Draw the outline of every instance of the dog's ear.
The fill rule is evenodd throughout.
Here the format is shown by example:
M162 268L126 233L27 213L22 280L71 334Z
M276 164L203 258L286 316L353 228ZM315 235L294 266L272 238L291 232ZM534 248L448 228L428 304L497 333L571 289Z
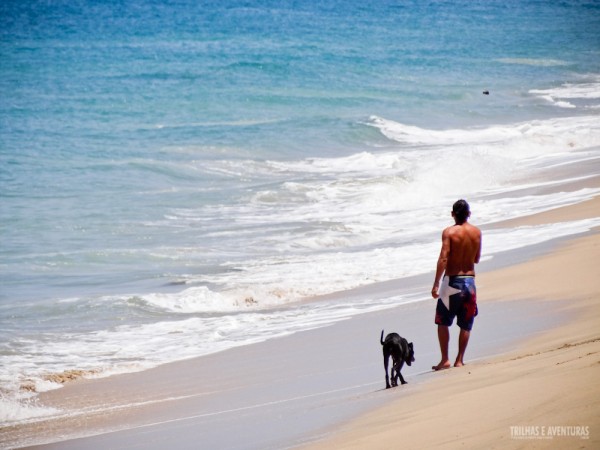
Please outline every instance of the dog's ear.
M408 344L411 349L413 349L413 343L411 342Z

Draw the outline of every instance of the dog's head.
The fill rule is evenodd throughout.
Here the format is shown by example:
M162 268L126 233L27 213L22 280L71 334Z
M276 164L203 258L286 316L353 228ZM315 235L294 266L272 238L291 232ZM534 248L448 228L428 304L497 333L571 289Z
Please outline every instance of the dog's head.
M414 352L414 347L412 342L408 344L408 353L406 356L405 361L409 367L412 363L413 362L415 361Z

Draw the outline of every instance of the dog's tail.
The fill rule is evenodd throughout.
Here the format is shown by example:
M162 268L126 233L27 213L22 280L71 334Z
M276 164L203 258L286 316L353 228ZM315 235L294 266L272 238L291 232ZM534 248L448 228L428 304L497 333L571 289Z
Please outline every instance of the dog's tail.
M380 340L381 345L384 345L384 341L383 338L384 334L384 330L382 330Z

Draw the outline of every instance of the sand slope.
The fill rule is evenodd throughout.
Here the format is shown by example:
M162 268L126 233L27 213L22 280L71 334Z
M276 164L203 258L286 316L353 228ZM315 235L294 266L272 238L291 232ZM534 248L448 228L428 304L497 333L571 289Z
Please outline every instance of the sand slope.
M479 289L489 301L520 298L527 302L533 299L569 299L564 312L573 318L568 323L526 343L511 353L490 361L470 364L460 369L452 369L439 373L439 378L420 385L412 394L344 426L327 439L309 447L318 449L341 448L347 449L410 448L598 448L600 436L600 306L598 302L600 271L600 235L595 234L568 243L552 253L536 260L480 276Z

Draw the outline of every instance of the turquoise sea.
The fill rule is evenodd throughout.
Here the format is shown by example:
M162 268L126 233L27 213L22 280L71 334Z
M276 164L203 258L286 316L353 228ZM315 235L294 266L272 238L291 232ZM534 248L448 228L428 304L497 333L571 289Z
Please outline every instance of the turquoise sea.
M47 375L76 370L93 377L133 371L320 326L364 312L428 298L428 292L398 293L397 297L357 304L325 302L307 306L297 300L432 271L439 251L439 233L448 222L451 203L462 196L472 203L473 221L480 225L578 202L599 194L595 189L521 196L519 188L566 181L541 177L542 170L584 160L597 161L600 154L600 2L577 0L258 1L4 1L0 10L0 423L13 424L60 412L37 406L34 393L59 387ZM593 220L515 229L485 235L484 256L489 259L500 252L582 232L600 223Z

